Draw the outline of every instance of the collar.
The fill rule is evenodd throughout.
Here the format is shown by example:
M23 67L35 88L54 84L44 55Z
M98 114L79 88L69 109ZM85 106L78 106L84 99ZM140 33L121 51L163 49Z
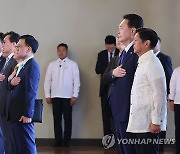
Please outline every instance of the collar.
M124 49L126 52L127 53L129 49L130 49L133 44L133 42L132 42Z
M14 53L12 53L5 59L7 60L8 59L9 60L13 57Z
M0 52L0 58L2 56L2 52Z
M31 56L27 58L23 61L22 62L23 66L24 65L31 59L34 58L34 55ZM20 63L21 63L21 62L20 61Z
M58 61L61 63L62 62L67 62L68 61L68 57L64 58L63 60L59 58L58 57Z
M110 54L112 53L114 56L115 51L115 50L111 52L107 51L109 55Z
M154 55L153 50L150 50L148 51L139 57L138 62L139 64L142 63L148 59L153 55Z
M18 67L25 64L23 62L25 61L22 61L17 64Z
M155 57L156 56L161 52L159 51L155 53Z

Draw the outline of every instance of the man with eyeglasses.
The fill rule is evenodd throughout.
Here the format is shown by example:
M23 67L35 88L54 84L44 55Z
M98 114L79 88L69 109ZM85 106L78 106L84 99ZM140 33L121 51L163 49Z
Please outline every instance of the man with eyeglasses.
M37 40L31 35L24 35L20 37L18 44L16 47L17 49L17 53L16 51L14 57L18 62L18 68L11 74L12 78L8 80L11 85L10 100L8 119L11 123L12 125L12 129L15 134L15 138L17 146L16 149L18 152L18 154L35 154L37 153L35 140L34 128L34 124L32 119L34 114L34 110L35 100L37 97L38 88L40 79L40 70L39 66L35 60L34 57L39 45Z
M14 149L13 146L14 148L13 136L10 123L7 120L7 111L9 103L8 102L8 96L9 92L7 88L7 80L9 76L12 72L17 63L13 57L14 53L16 49L16 45L19 39L19 34L16 33L12 31L7 33L6 33L3 38L2 51L2 55L5 59L5 62L1 70L0 75L0 93L1 91L0 98L0 126L2 130L2 134L3 136L5 153L7 154L11 154L13 151L13 154L15 153L13 149Z

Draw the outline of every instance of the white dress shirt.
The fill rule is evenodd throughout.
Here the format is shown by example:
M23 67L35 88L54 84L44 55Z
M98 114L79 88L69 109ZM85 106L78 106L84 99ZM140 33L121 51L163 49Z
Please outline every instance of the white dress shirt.
M170 86L170 91L169 98L170 100L174 100L174 104L179 104L180 106L180 67L176 68L173 72L172 77L171 75Z
M127 54L128 50L132 47L130 46L133 46L133 42L130 43L121 51L125 50ZM119 52L119 56L121 56L122 52Z
M162 66L160 62L156 56L154 54L152 49L141 56L139 57L137 70L136 70L132 88L131 93L131 102L129 120L127 131L127 132L138 133L143 133L150 132L150 127L151 123L161 126L161 130L165 131L166 129L167 106L166 89L166 83L165 74Z
M2 52L0 52L0 58L2 56Z
M17 64L18 68L16 72L16 77L17 77L19 73L24 66L30 59L34 58L34 55L31 56L27 58L23 61L22 61Z
M124 49L126 52L127 53L129 49L130 49L133 44L133 42L132 42Z
M68 58L66 58L62 60L60 59L54 61L49 64L45 78L44 88L45 92L45 97L48 98L48 97L53 98L67 98L78 97L80 85L80 80L79 71L77 63L73 61Z
M108 60L110 63L111 58L110 60L111 54L112 52L112 58L113 58L115 54L115 50L111 52L107 51L108 53Z
M6 59L6 61L4 65L6 65L9 61L14 55L14 53L11 53Z

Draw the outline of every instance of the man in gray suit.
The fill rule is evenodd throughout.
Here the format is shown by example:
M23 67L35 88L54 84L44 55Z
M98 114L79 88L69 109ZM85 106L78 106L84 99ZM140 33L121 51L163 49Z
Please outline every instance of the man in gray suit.
M7 88L7 81L9 76L13 71L13 70L17 63L13 57L14 53L16 50L16 46L19 39L19 34L18 34L14 32L9 32L4 35L3 39L2 50L3 48L2 55L6 60L5 63L2 68L0 74L0 92L1 90L0 97L0 126L2 130L2 134L3 136L5 153L8 154L12 154L12 152L15 153L13 143L13 135L10 124L7 120L7 111L9 103L8 102L8 94L9 92Z

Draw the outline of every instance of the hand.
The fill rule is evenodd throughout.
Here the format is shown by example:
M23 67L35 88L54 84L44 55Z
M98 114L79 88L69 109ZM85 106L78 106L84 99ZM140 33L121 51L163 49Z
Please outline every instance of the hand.
M70 101L70 105L72 106L76 104L77 97L76 99L76 97L72 97Z
M18 121L20 122L27 123L31 123L32 122L32 118L24 117L26 116L21 116L20 120Z
M172 99L170 102L170 108L173 112L174 110L174 101Z
M52 104L52 98L49 97L47 98L46 99L47 104Z
M15 76L16 75L16 71L13 71L11 75L8 77L8 81L12 80Z
M161 130L160 125L156 125L151 123L150 128L150 132L154 134L159 133L160 133Z
M5 75L1 74L0 75L0 82L3 81L4 81L5 77Z
M14 77L11 81L11 85L14 86L16 86L20 83L21 79L20 77Z
M113 70L113 75L116 77L124 77L126 74L126 70L121 67L123 66L119 66Z

